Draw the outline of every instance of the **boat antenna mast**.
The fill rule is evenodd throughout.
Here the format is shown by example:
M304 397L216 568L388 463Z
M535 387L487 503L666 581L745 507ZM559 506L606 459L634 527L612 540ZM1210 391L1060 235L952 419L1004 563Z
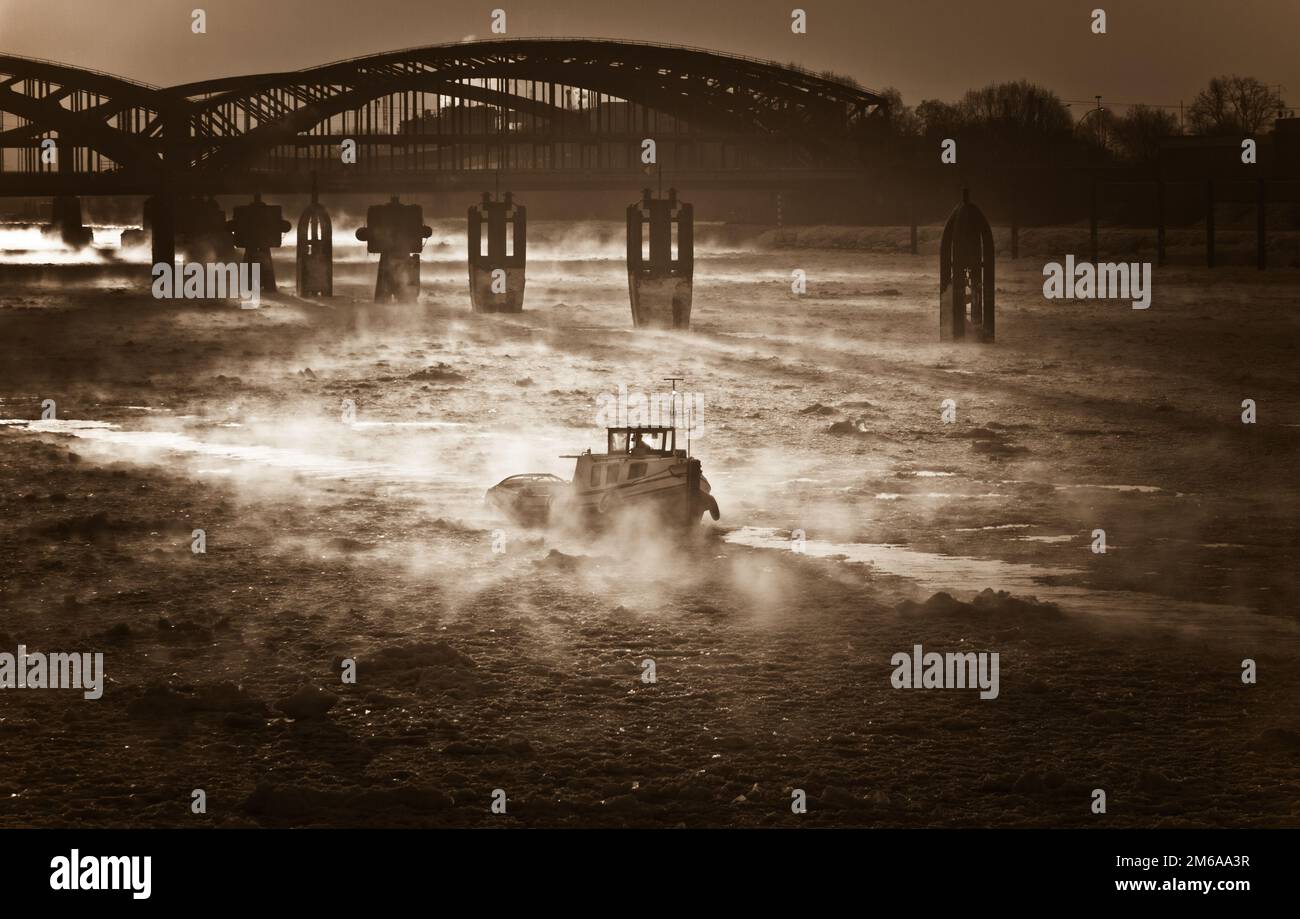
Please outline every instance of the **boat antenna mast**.
M684 382L684 378L670 377L672 378L662 378L671 384L670 413L670 426L674 432L674 443L676 435L675 412L678 393L676 384ZM690 435L689 416L687 422L687 455L689 458L690 452Z

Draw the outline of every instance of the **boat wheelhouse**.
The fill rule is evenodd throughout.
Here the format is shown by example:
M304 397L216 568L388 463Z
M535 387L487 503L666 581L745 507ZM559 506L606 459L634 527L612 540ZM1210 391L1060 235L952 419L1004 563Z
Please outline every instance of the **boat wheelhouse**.
M580 521L613 517L624 511L649 512L668 524L696 525L706 512L716 521L721 515L699 461L677 444L677 429L673 426L614 426L606 429L606 451L598 454L588 450L568 458L576 459L572 482L530 474L524 483L514 481L526 477L510 477L487 492L487 501L521 522L534 522L539 516L551 521L560 513L569 513ZM538 514L539 504L545 504L546 513Z

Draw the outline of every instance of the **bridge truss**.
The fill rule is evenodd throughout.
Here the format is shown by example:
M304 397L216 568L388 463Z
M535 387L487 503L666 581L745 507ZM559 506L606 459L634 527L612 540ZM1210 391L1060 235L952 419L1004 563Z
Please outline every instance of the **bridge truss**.
M325 189L450 187L500 170L520 186L625 185L651 171L641 161L643 140L654 139L659 169L675 180L698 175L742 185L765 176L855 169L887 111L881 94L796 68L693 48L593 39L516 39L429 46L341 61L299 71L238 76L162 88L53 62L0 56L0 194L150 193L162 187L207 192L304 187L313 172ZM355 142L356 163L343 162L344 142ZM50 140L56 145L57 158L41 155Z

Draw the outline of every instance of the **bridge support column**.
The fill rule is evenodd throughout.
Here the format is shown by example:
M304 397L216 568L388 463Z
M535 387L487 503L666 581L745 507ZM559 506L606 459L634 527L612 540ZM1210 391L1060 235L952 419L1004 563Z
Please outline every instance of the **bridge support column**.
M494 200L492 194L484 192L481 205L470 207L468 213L468 271L473 312L522 312L526 273L526 207L514 204L512 192L505 192L501 201ZM487 226L487 236L483 236L484 222Z
M313 174L311 202L300 217L297 234L297 296L332 296L332 227L329 213L318 201L315 176Z
M393 196L389 203L368 207L367 224L356 231L357 240L367 242L367 252L381 254L374 298L376 302L417 302L420 290L420 253L425 239L432 235L432 228L422 224L422 206L414 204L401 204L397 196Z
M258 264L260 268L260 289L272 292L277 290L271 250L281 246L283 234L291 228L290 223L282 219L280 206L268 205L262 202L260 193L255 193L253 203L235 207L232 220L227 223L227 228L234 231L234 246L245 250L242 261L247 264Z
M160 264L173 265L176 260L176 199L174 195L166 193L159 193L146 200L144 207L144 224L150 238L152 265Z
M234 256L233 236L224 212L214 197L205 198L185 196L176 198L175 224L178 245L187 261L212 262L231 261Z
M670 189L667 198L657 198L646 188L640 201L627 208L627 263L632 314L634 327L689 329L693 292L693 206L678 201L676 189Z
M978 341L989 342L994 341L995 284L994 275L995 254L992 230L979 208L970 203L968 190L963 189L963 202L950 214L942 235L940 257L940 341L964 340L968 336Z
M93 239L93 232L82 223L81 200L75 196L57 196L53 199L51 223L44 229L47 234L58 235L65 244L79 248L90 245Z

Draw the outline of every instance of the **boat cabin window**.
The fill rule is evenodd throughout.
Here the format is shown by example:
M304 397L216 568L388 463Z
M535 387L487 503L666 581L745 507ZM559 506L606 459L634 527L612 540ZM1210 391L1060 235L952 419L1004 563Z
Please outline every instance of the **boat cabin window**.
M598 486L600 483L601 465L593 464L591 469L590 478L590 486Z
M647 467L647 463L634 463L629 465L628 477L629 481L635 479L642 477L646 474Z
M642 432L638 435L633 433L633 440L631 451L634 455L637 451L638 442L641 446L642 450L663 451L665 442L665 432Z
M608 451L610 455L643 455L671 453L675 447L675 432L670 428L629 428L608 431Z
M616 482L618 478L618 465L610 463L606 468L605 484L610 484Z

